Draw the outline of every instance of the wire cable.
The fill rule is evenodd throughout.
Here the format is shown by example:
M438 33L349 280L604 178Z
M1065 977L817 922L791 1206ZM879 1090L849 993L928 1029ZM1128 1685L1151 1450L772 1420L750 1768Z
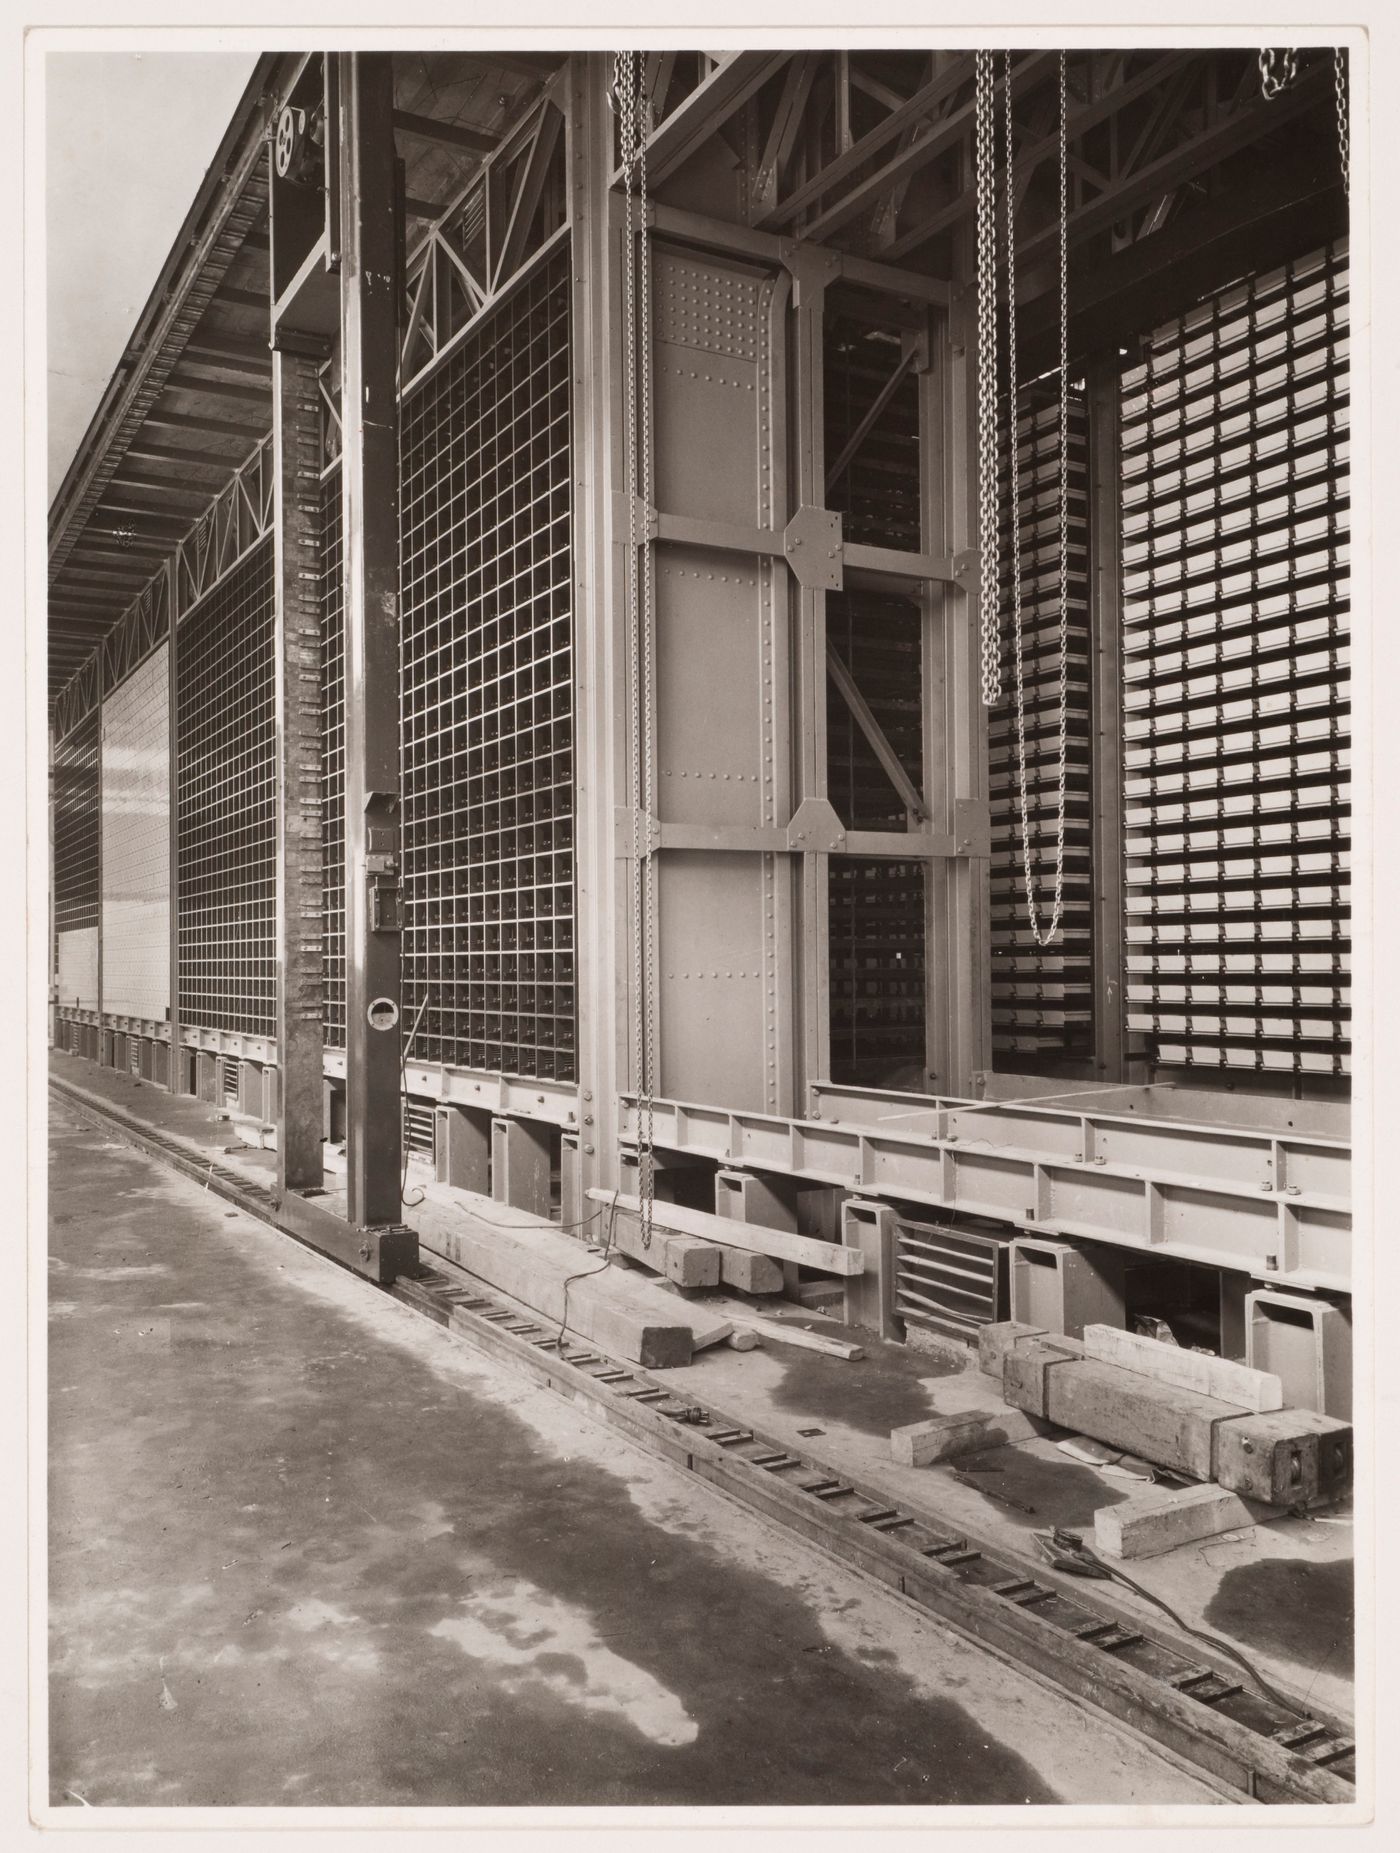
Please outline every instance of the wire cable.
M581 1270L567 1277L563 1284L563 1300L559 1331L554 1342L555 1348L561 1350L568 1327L567 1321L569 1289L574 1282L602 1272L612 1265L612 1253L619 1186L615 1186L611 1203L605 1211L601 1209L589 1221L595 1221L606 1212L608 1219L608 1224L603 1243L603 1259L598 1266Z
M409 1035L404 1044L401 1053L401 1075L400 1096L402 1117L402 1101L406 1091L406 1072L411 1049L424 1013L428 1004L430 994L426 989ZM411 1202L406 1198L407 1178L410 1156L410 1147L404 1139L400 1197L401 1207L416 1207L424 1201L424 1194L421 1190Z

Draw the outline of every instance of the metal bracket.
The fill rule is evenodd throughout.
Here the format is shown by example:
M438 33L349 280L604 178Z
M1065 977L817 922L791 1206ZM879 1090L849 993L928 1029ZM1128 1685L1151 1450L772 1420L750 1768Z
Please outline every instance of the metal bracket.
M980 799L957 799L954 803L953 830L955 851L958 856L990 858L991 853L991 836L990 809L987 801Z
M980 582L981 558L980 549L964 549L953 553L951 561L953 580L961 591L971 597L976 595Z
M841 514L820 508L803 505L786 525L783 537L784 556L799 585L808 590L842 590L844 582L844 549Z
M794 280L793 307L801 307L803 289L819 294L840 278L842 253L794 239L781 239L779 245L781 261Z
M615 540L625 545L632 529L629 525L629 499L634 505L635 532L639 544L658 538L658 515L656 509L651 507L639 496L630 498L625 492L617 491L612 496L612 511Z
M789 850L819 853L829 853L842 849L846 840L846 831L830 802L823 798L808 798L802 802L788 824L787 837Z
M616 855L630 860L635 852L635 846L640 845L643 855L654 855L661 847L661 825L655 817L629 806L615 806L614 813Z

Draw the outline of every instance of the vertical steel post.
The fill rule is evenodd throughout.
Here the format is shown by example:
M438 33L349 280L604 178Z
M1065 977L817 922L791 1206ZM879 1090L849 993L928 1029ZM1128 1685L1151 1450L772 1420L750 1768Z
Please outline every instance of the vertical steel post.
M987 716L980 695L975 575L968 574L955 588L928 588L925 625L926 774L933 829L953 834L956 854L933 859L929 865L927 946L928 996L927 1066L935 1093L970 1095L975 1073L991 1064L990 885ZM976 461L975 292L965 281L934 328L931 371L920 380L920 441L925 547L935 553L955 555L975 547L975 510L972 497ZM959 276L967 278L966 240L959 255Z
M169 959L168 1018L170 1042L168 1083L170 1093L178 1095L184 1091L181 1084L183 1068L181 1042L179 975L179 866L178 649L178 563L173 557L166 565L167 629L168 819L168 907Z
M1121 585L1119 541L1119 391L1117 359L1112 355L1092 365L1088 375L1089 459L1092 782L1092 838L1091 842L1094 1059L1097 1076L1108 1083L1127 1080L1123 891L1123 860Z
M618 1161L614 1103L626 1064L626 985L618 964L625 941L617 930L630 904L625 862L615 861L615 805L622 750L622 709L617 697L621 632L614 590L617 583L612 516L615 452L620 427L617 318L610 313L618 248L611 231L612 119L604 97L609 75L607 54L580 52L571 54L567 95L567 155L573 286L572 303L575 754L577 1076L579 1083L579 1157L583 1188L616 1184Z
M275 645L277 1033L280 1080L277 1120L279 1189L321 1187L323 1044L320 539L320 402L317 360L278 349L273 356L276 641Z
M401 1210L400 1006L399 843L399 596L397 334L398 235L391 56L386 53L339 53L341 249L341 393L346 709L345 733L347 1030L346 1045L348 1204L350 1222L362 1227L399 1222Z
M833 273L833 254L799 246L788 263L793 275L792 391L789 402L793 439L790 451L790 490L796 508L825 508L824 377L824 319L826 282ZM830 1077L830 983L828 853L806 849L799 857L798 955L795 960L801 1049L796 1091L803 1102L811 1082ZM826 626L826 591L798 583L794 574L792 595L796 604L794 706L795 808L812 799L826 801L828 788Z
M96 1009L100 1053L105 1047L104 977L104 926L103 785L104 711L105 671L100 649L98 659L98 693L96 713L96 877L97 902L96 915Z

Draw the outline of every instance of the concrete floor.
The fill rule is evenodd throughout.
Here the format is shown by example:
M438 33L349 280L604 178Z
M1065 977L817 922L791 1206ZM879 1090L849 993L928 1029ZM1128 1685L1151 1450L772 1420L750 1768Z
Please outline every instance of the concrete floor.
M50 1401L50 1794L53 1805L771 1805L1211 1802L1219 1796L1151 1747L912 1613L890 1595L721 1498L357 1280L94 1128L78 1110L51 1096Z

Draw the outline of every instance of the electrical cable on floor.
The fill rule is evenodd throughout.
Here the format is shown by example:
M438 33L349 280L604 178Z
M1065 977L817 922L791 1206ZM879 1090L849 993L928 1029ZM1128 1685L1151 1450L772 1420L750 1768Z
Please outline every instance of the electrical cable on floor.
M612 1252L619 1187L615 1187L611 1203L607 1207L608 1224L603 1243L603 1260L598 1266L577 1272L566 1278L563 1284L563 1304L561 1310L561 1321L555 1345L561 1352L567 1328L568 1299L570 1286L576 1281L605 1271L612 1263ZM601 1216L605 1212L600 1209L597 1215ZM596 1215L588 1221L597 1220Z
M1063 1546L1053 1532L1038 1531L1032 1534L1042 1553L1053 1566L1071 1574L1096 1575L1121 1583L1163 1612L1182 1632L1220 1652L1242 1669L1266 1698L1297 1717L1307 1719L1309 1714L1276 1690L1259 1672L1245 1654L1221 1638L1191 1626L1162 1598L1107 1562L1076 1537L1072 1546L1067 1542L1074 1534L1061 1534L1067 1541Z

